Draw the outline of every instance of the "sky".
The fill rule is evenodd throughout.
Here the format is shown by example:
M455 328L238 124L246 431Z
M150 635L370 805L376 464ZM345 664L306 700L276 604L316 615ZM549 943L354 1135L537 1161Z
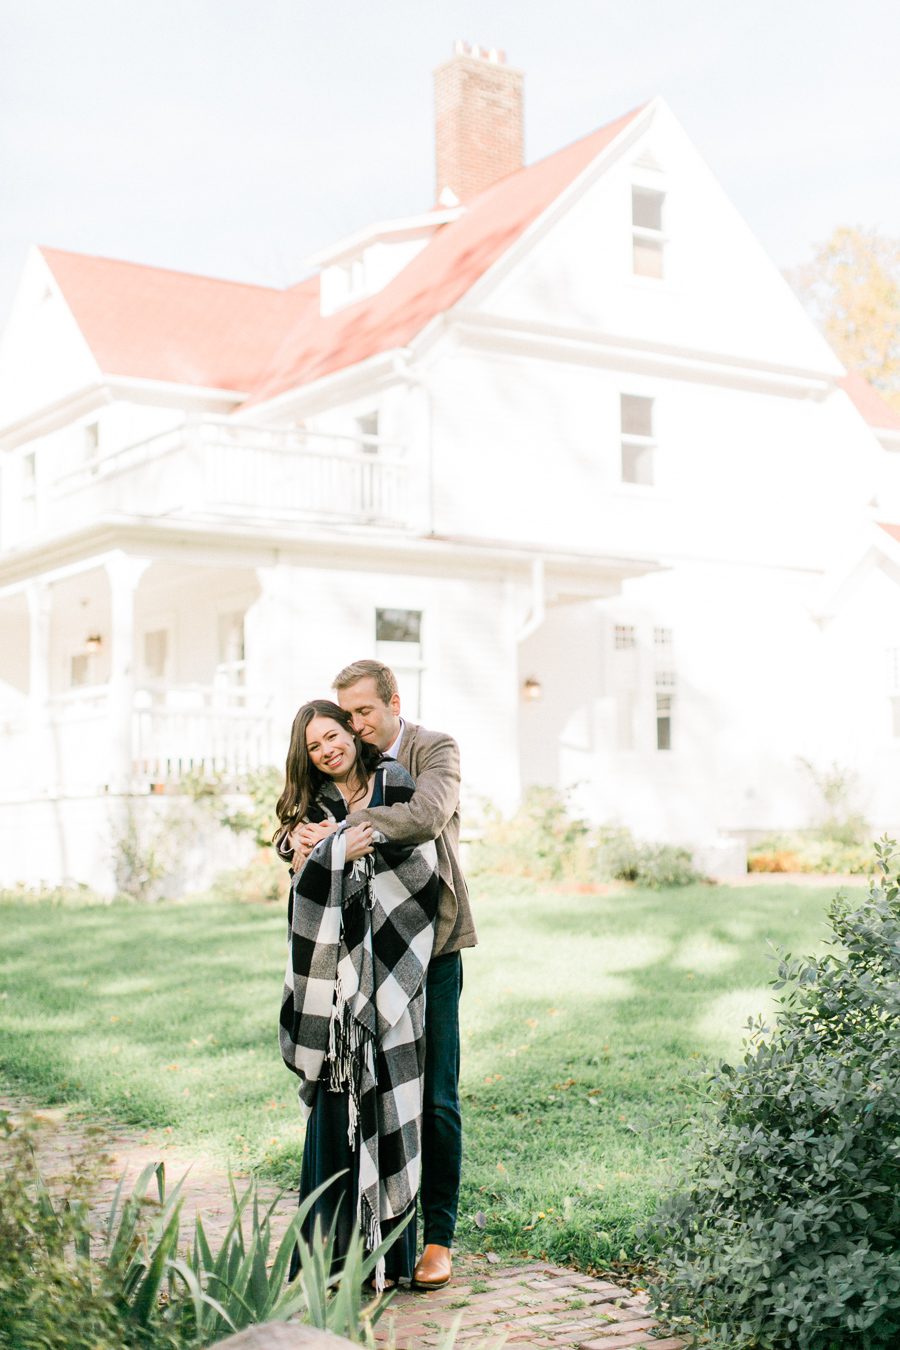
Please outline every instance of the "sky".
M432 69L450 56L456 39L502 48L525 76L526 160L538 159L661 93L778 267L796 265L839 224L860 225L900 236L900 5L891 0L598 0L119 0L0 0L0 324L6 319L27 249L35 243L276 286L300 280L308 255L368 223L426 210L434 201Z

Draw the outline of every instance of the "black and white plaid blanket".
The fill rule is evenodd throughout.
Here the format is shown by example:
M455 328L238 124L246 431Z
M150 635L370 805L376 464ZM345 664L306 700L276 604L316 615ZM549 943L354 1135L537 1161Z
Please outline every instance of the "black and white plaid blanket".
M436 854L433 841L414 848L393 845L376 833L375 854L346 866L343 829L318 845L292 883L289 912L290 946L280 1020L280 1050L287 1066L300 1077L300 1109L307 1120L320 1087L349 1092L350 1142L358 1158L358 1218L369 1251L380 1243L382 1221L403 1216L416 1199L420 1175L422 1093L424 1065L424 980L433 945L439 890ZM385 805L410 799L414 783L401 765L389 760L383 765ZM309 818L335 819L343 815L341 795L329 783L319 795ZM383 1261L375 1282L383 1283Z

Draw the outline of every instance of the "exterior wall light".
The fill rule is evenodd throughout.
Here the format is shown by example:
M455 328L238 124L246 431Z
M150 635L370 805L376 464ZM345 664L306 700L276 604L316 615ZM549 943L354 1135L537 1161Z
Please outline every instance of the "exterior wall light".
M527 677L523 683L522 688L522 695L525 700L529 702L537 702L543 697L543 688L541 682L535 677Z
M103 644L102 636L98 633L92 633L87 636L85 640L84 647L87 652L96 652L100 650Z

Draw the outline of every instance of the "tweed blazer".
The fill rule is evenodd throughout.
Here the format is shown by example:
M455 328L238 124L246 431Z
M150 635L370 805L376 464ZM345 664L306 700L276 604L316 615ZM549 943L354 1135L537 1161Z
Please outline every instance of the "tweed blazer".
M460 772L458 745L451 737L406 721L397 758L415 780L415 792L409 801L388 807L373 807L351 813L347 820L352 824L367 821L382 831L393 843L415 845L435 839L441 887L435 935L434 956L445 955L476 945L477 939L459 855L460 820L459 815Z

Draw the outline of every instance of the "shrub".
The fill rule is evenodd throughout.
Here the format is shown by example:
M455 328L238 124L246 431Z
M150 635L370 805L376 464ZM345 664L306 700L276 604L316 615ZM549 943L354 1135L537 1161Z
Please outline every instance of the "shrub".
M0 1120L6 1167L0 1172L0 1346L7 1350L181 1350L208 1345L227 1333L248 1326L292 1317L374 1347L373 1327L388 1304L385 1300L363 1301L361 1290L380 1256L399 1235L395 1231L375 1253L365 1254L361 1235L355 1235L339 1271L332 1264L333 1236L316 1233L309 1245L299 1238L300 1224L329 1181L306 1198L273 1253L270 1221L275 1205L260 1206L255 1182L239 1197L232 1182L232 1219L219 1247L214 1251L198 1215L190 1249L180 1256L181 1184L167 1195L164 1164L149 1164L123 1204L121 1182L100 1235L93 1232L86 1200L92 1179L89 1173L69 1176L63 1198L52 1198L35 1164L33 1148L34 1123L15 1127L5 1115ZM301 1271L292 1286L284 1283L295 1242L301 1255ZM156 1178L157 1200L146 1199L146 1190Z
M748 851L748 872L789 872L831 874L864 874L871 866L871 856L868 847L836 836L819 833L795 833L770 836L760 841Z
M526 793L522 804L512 817L504 818L494 807L486 806L484 827L480 837L471 845L470 864L473 871L497 872L505 875L524 876L543 881L568 881L586 883L595 879L595 857L589 827L585 821L571 814L570 793L552 788L532 787Z
M211 889L214 894L225 899L235 899L252 903L269 903L286 901L289 889L290 878L287 863L276 854L274 847L260 848L245 867L220 873L216 878Z
M885 1350L900 1343L900 884L889 879L895 845L886 839L876 846L881 881L855 909L839 894L830 908L831 950L819 957L781 958L775 988L785 990L774 1030L754 1024L742 1063L720 1066L710 1081L715 1114L699 1127L688 1186L663 1204L647 1236L663 1249L653 1299L667 1321L695 1334L706 1346L768 1350Z
M529 877L536 880L586 884L612 880L624 880L652 888L686 885L701 879L693 866L690 853L681 847L636 841L630 831L622 827L591 828L582 818L572 814L569 792L546 787L529 789L519 810L508 819L490 806L485 809L486 823L481 837L472 844L470 859L471 870Z
M689 851L678 846L640 842L625 828L607 828L596 832L598 863L600 872L611 878L625 880L650 889L688 885L703 879L694 867Z
M283 785L283 773L272 765L249 772L239 783L228 783L222 775L211 775L196 771L183 777L181 787L195 802L207 808L221 825L238 834L250 834L258 848L262 849L270 844L278 822L275 807ZM234 808L225 801L225 796L243 796L246 802Z

